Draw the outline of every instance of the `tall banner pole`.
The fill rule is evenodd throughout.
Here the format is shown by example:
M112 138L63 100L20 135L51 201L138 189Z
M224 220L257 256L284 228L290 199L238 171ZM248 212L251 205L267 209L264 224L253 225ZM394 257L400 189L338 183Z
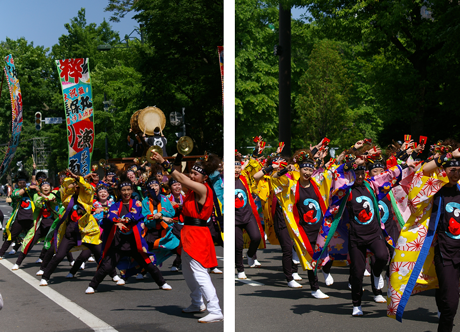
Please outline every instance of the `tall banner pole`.
M13 158L19 143L20 134L22 129L23 117L23 112L22 95L17 75L17 71L14 64L14 60L11 54L5 57L5 63L4 72L7 78L11 101L12 109L12 136L9 142L8 149L4 159L0 167L0 178L4 175L10 164Z
M80 172L83 176L89 174L91 170L91 160L93 149L95 135L94 124L94 114L92 96L92 92L88 58L56 60L57 67L62 89L67 129L69 153L68 167L73 172Z

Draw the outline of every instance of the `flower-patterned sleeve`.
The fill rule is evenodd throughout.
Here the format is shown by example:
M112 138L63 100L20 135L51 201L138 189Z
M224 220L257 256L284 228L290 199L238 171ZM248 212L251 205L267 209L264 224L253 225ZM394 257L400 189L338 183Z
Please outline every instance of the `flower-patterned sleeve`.
M298 182L291 179L285 175L284 175L276 178L272 177L271 179L272 185L274 192L277 197L283 196L287 199L290 194L295 195L295 184Z
M142 222L144 221L144 217L142 213L142 202L136 200L129 214L126 216L131 215L131 218L137 221L138 222Z
M254 179L254 175L259 172L262 168L262 167L261 163L256 160L250 158L249 162L243 170L242 169L241 175L243 175L246 179L249 187L252 193L257 193L257 189L258 185Z
M96 200L94 200L93 203L93 216L99 224L100 224L104 216L104 212L102 211L96 214L95 211L96 209L101 208L102 208L102 206L100 202Z
M368 182L374 191L376 195L378 200L381 200L401 179L402 171L402 167L398 165L393 167L392 167L380 174L376 176L369 178Z
M139 223L144 221L144 217L142 214L142 202L141 202L137 200L133 200L133 203L131 209L124 217L133 220L127 224L135 225ZM123 203L118 203L121 204Z
M408 197L409 201L408 203L412 213L415 213L417 208L424 202L426 201L436 194L445 184L449 183L449 180L445 171L443 168L438 168L429 175L431 176L425 176L423 173L423 165L422 168L416 172L413 177L412 182L410 186Z
M327 173L327 169L326 172L322 167L318 167L312 174L311 176L314 180L317 185L320 186L321 186L322 182L323 181L325 177L325 173Z

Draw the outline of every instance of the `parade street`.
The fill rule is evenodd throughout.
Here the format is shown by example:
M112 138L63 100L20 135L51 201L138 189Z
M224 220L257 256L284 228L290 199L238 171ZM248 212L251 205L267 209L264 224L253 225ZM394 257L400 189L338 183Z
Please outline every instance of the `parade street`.
M319 288L331 298L322 300L313 298L311 292L306 272L299 267L299 274L303 279L300 283L304 287L300 289L288 288L282 271L280 246L267 244L267 249L257 251L258 261L262 264L262 268L248 268L244 259L246 275L249 279L242 281L236 280L236 331L269 332L290 331L364 331L368 332L389 331L436 331L438 323L437 311L433 289L410 297L401 323L386 316L386 304L374 303L370 282L370 277L364 277L363 285L365 289L362 300L363 317L352 317L351 291L347 288L350 267L332 267L331 272L335 282L330 288L325 285L323 274L319 272ZM460 319L457 314L454 323L454 332L460 325ZM387 288L383 289L385 297Z
M40 278L35 275L39 268L39 264L35 264L43 245L37 244L26 258L18 271L10 271L18 256L6 254L0 262L0 291L4 300L4 308L0 311L1 331L18 332L28 331L41 332L61 331L70 332L99 331L117 331L121 332L154 331L158 332L169 331L222 331L224 323L200 324L196 321L207 314L183 314L182 309L190 305L190 293L181 272L169 272L174 257L168 259L160 269L165 279L172 287L171 291L160 290L149 274L145 280L138 280L134 277L129 278L125 286L118 286L108 277L101 283L95 294L88 295L84 293L96 270L96 263L87 263L85 270L79 272L74 279L65 279L70 269L68 261L64 259L51 277L49 287L38 287ZM210 274L222 307L223 305L223 275ZM5 215L5 225L13 210L1 199L0 208ZM223 247L215 247L220 269L223 265ZM80 252L74 252L74 259Z

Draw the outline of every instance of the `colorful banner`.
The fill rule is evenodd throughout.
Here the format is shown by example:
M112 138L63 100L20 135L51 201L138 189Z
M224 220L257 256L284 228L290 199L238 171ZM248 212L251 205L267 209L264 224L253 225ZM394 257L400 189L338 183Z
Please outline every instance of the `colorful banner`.
M224 53L223 46L218 46L219 61L220 67L221 78L222 92L222 104L223 106L224 98Z
M0 179L4 174L8 168L13 158L18 145L23 121L23 113L22 96L20 87L19 82L17 76L17 71L15 67L14 62L12 55L8 55L6 58L5 56L6 66L4 67L4 71L7 77L11 101L12 109L12 135L5 158L2 163L0 167Z
M93 119L94 113L93 108L91 83L88 58L84 59L74 59L56 60L57 66L62 88L66 119L69 149L69 169L73 172L79 171L83 176L89 174L90 170L91 160L95 135Z

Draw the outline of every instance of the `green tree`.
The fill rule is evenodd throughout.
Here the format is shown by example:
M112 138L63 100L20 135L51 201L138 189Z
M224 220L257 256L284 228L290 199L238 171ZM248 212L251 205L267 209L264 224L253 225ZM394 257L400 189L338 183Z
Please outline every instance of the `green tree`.
M112 21L121 18L129 11L136 11L135 19L143 26L142 30L145 36L145 43L137 48L139 55L138 71L142 74L142 84L145 89L145 97L143 101L145 105L155 105L164 111L167 117L171 111L180 111L182 107L186 108L187 135L193 138L197 144L196 153L203 153L205 149L223 155L223 123L221 83L217 47L223 45L223 0L211 2L202 0L191 2L182 2L161 0L155 1L138 0L140 1L110 1L106 10L115 12ZM175 145L174 127L167 126L164 132L168 139L168 150L172 152L176 150Z
M278 58L273 55L273 46L277 43L278 37L275 31L278 24L278 9L274 6L269 6L263 2L256 0L237 0L235 5L236 9L235 26L236 24L235 37L236 41L235 58L235 113L236 139L237 147L246 146L252 142L252 137L261 134L267 139L272 140L278 136Z
M304 138L309 141L316 142L327 136L336 139L340 138L348 119L349 108L348 103L352 81L348 74L337 44L329 40L323 40L316 44L310 56L309 66L299 83L301 87L300 94L297 99L296 107L299 115L298 126L301 127L304 133Z
M312 0L304 2L307 9L327 36L332 39L346 41L354 45L361 45L368 56L369 77L378 106L377 110L382 116L385 123L384 137L386 141L393 137L411 132L415 137L421 134L435 137L458 136L458 128L455 121L445 121L453 115L459 116L456 93L460 87L460 68L457 54L458 44L455 38L458 34L458 20L460 8L456 2L436 0L428 2L420 0L414 1L404 0L395 2L381 1L343 1Z
M236 84L236 115L236 137L237 147L252 145L252 137L261 133L269 143L276 146L278 142L278 72L278 57L273 54L273 46L278 44L279 12L277 4L254 0L238 0L236 4L236 56L235 60ZM308 57L319 34L314 24L308 24L301 20L292 20L291 38L292 50L291 65L292 71L291 88L292 102L294 106L298 94L300 77L306 70ZM302 133L295 128L292 128L292 146L299 146L303 145ZM294 119L298 117L297 113L293 107L291 118Z

